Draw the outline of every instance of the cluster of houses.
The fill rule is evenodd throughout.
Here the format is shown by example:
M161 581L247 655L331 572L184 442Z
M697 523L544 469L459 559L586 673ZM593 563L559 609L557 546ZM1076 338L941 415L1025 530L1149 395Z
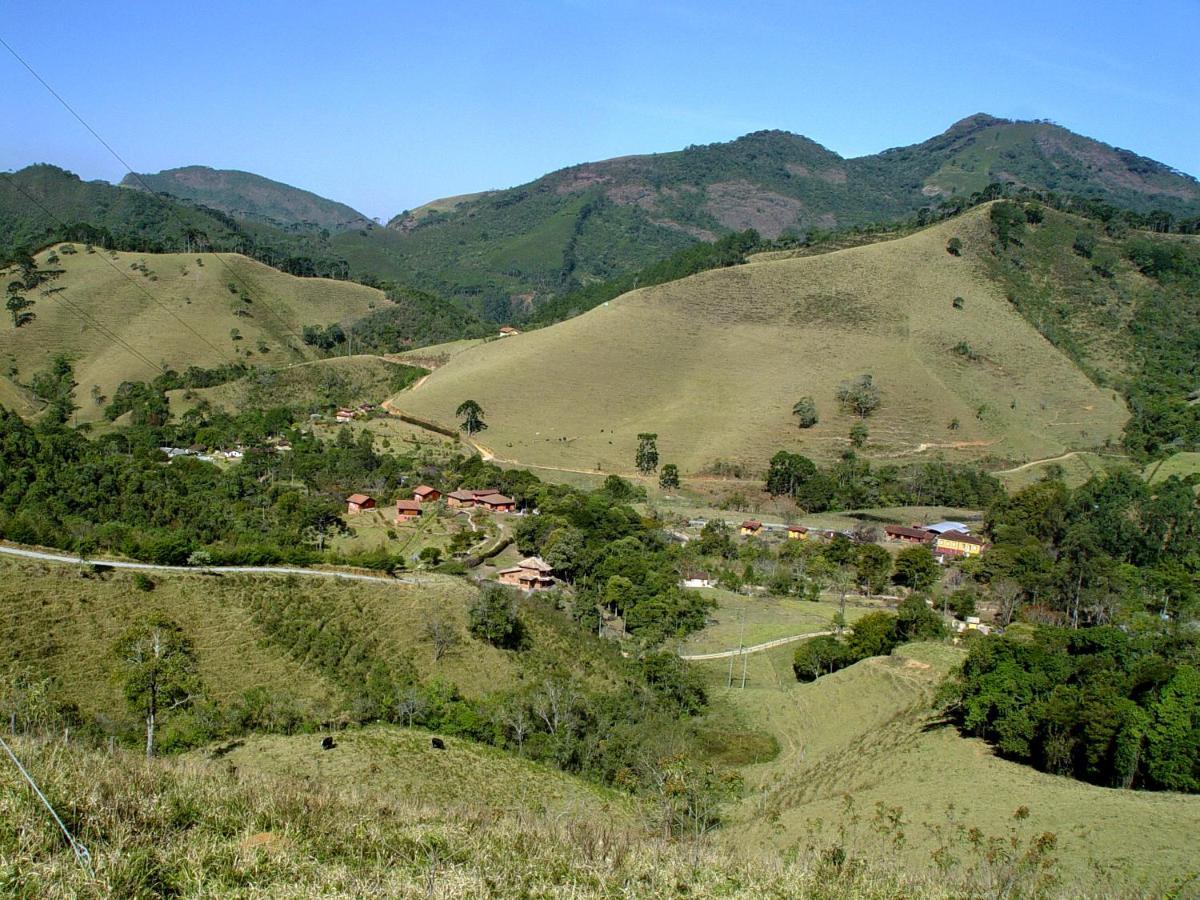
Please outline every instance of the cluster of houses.
M987 543L980 538L971 534L969 528L962 522L945 521L927 525L889 525L884 530L888 540L906 543L928 546L941 561L951 558L970 557L977 556L987 549Z
M244 451L241 447L229 450L215 450L210 452L204 447L197 444L191 447L184 448L164 446L159 448L167 457L169 462L182 457L191 457L206 462L212 462L218 459L233 461L241 460L244 456Z
M457 509L470 509L477 508L496 513L510 513L516 510L516 501L494 488L476 490L461 489L445 495L447 506ZM398 499L395 504L395 523L402 524L418 519L426 506L443 498L442 491L427 485L421 485L413 489L411 499ZM368 494L356 493L347 497L347 514L352 515L378 508L376 500Z
M346 407L338 408L335 414L335 421L340 424L344 424L356 419L360 419L368 417L376 408L373 404L367 403L363 403L355 407Z
M748 519L742 522L739 528L739 533L743 536L759 536L765 531L785 531L787 540L806 540L812 538L832 539L837 532L825 529L813 529L803 525L795 524L783 526L763 523L757 520Z

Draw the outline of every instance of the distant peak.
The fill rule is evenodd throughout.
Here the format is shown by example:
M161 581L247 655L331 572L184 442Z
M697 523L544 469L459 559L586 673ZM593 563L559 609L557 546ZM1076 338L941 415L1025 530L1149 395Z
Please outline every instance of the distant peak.
M945 134L954 134L967 133L998 125L1011 124L1013 120L1000 118L981 112L966 117L954 123L946 130Z

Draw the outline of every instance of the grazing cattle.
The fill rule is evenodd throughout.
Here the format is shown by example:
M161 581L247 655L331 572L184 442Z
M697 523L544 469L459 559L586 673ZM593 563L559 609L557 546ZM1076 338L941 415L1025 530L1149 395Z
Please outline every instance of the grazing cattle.
M321 746L323 750L329 750L334 749L337 745L332 736L327 735L322 740Z
M446 749L443 739L437 737L433 737L431 741L432 747L434 749L442 750Z

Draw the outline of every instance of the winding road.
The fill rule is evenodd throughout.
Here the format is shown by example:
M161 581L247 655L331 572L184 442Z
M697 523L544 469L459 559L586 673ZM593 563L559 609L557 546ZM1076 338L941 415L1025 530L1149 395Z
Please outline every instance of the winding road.
M331 578L392 584L420 584L417 578L379 576L327 570L293 567L265 566L177 566L91 558L82 560L77 556L65 555L0 545L0 554L49 562L91 566L98 565L114 568L177 573L206 574L294 575Z

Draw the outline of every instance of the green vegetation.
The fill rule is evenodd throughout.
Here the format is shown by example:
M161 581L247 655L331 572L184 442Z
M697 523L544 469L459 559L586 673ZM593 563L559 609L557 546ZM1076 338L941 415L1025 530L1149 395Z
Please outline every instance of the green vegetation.
M484 411L474 400L466 400L457 407L455 415L461 418L460 429L470 436L487 428L487 424L483 419Z
M202 166L189 166L155 173L131 174L124 176L121 186L137 190L147 190L191 201L239 219L253 219L284 229L297 226L317 230L337 231L365 226L370 219L346 205L322 198L312 193L250 173L231 170L216 170Z
M1054 773L1109 786L1200 793L1200 641L1181 633L1166 641L1149 634L1132 636L1115 627L1092 627L1078 630L1039 628L1030 639L987 637L975 643L960 673L948 687L948 711L963 732L987 739L1005 756Z

